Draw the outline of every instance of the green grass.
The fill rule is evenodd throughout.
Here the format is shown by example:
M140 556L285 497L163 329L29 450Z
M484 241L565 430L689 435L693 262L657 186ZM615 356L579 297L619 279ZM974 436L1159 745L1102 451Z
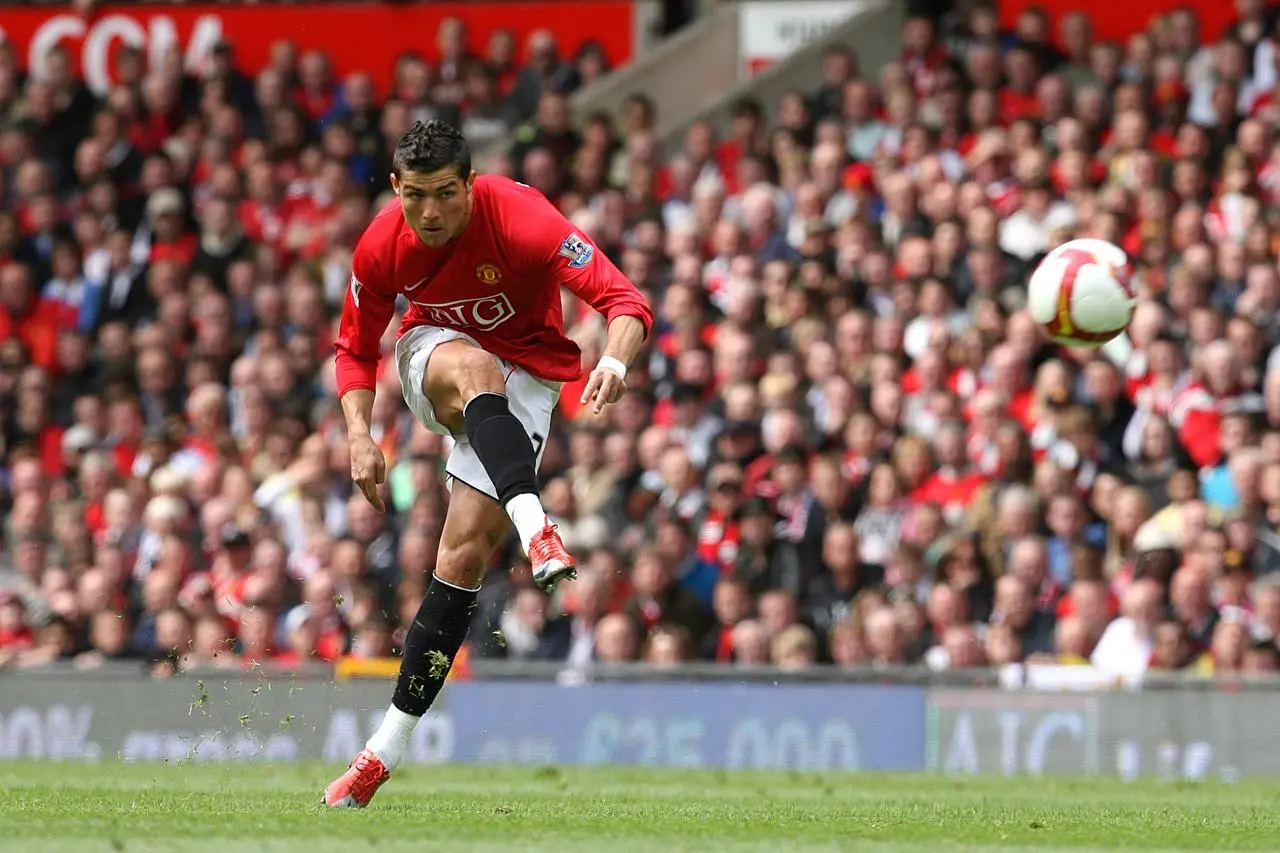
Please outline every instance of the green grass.
M0 851L212 851L216 853L358 851L588 851L606 853L617 851L769 851L913 851L1280 850L1280 784L1247 782L1238 785L1031 779L952 779L944 777L598 769L503 769L459 766L406 768L387 785L368 810L331 812L319 806L319 790L340 768L308 764L292 766L107 764L0 763Z

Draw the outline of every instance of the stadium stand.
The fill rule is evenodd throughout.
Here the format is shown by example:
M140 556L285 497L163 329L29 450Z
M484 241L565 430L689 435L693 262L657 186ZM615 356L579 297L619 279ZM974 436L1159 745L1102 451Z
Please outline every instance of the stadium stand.
M333 330L354 243L385 191L389 147L415 117L450 116L475 140L513 139L502 168L546 193L650 294L661 321L647 358L628 375L631 393L603 422L584 417L569 386L542 464L544 499L585 570L554 599L535 591L516 547L502 550L483 589L470 655L521 660L770 663L789 669L919 664L942 671L1029 660L1085 665L1119 675L1153 669L1275 671L1280 622L1280 281L1277 272L1280 149L1275 141L1280 35L1258 3L1218 41L1203 45L1187 12L1171 10L1123 44L1093 41L1085 15L1051 22L1032 10L1004 33L990 4L974 2L943 18L908 17L899 58L868 78L848 51L829 50L822 79L769 105L741 98L725 137L694 123L679 150L661 151L652 132L659 104L632 98L617 122L599 113L572 127L566 94L604 69L589 45L567 62L541 44L538 68L468 59L453 86L414 57L402 59L390 98L380 99L364 74L333 80L326 57L287 50L255 80L238 71L229 45L201 79L123 50L107 97L93 96L55 50L40 80L22 75L11 47L0 45L0 347L6 563L0 569L0 667L128 659L154 670L390 657L430 575L444 505L443 440L417 427L386 370L374 419L390 468L385 519L352 492L331 363ZM1048 248L1070 234L1114 240L1134 258L1142 296L1124 363L1048 347L1020 304L1027 271ZM601 323L566 296L565 318L589 365L598 360Z

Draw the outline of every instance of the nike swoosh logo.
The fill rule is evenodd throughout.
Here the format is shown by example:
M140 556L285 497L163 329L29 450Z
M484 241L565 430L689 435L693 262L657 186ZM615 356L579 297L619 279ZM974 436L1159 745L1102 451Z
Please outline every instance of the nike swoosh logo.
M427 282L429 278L424 277L412 285L405 287L403 291L405 293L411 292Z

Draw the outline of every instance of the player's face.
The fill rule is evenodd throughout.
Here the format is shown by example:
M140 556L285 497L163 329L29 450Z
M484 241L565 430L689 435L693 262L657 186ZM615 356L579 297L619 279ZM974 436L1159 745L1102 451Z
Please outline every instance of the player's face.
M471 192L475 176L473 171L464 181L450 167L433 172L417 172L406 169L398 178L393 174L391 178L392 188L400 198L405 218L418 236L427 246L439 247L458 236L468 224L471 214Z

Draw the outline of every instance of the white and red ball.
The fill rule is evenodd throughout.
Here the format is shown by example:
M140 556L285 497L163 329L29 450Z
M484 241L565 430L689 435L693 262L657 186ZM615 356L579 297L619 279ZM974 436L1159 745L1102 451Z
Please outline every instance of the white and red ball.
M1028 286L1028 311L1053 341L1066 346L1088 348L1101 346L1121 334L1129 324L1137 302L1131 279L1131 270L1126 253L1114 244L1099 239L1077 239L1065 243L1048 253L1032 274Z

